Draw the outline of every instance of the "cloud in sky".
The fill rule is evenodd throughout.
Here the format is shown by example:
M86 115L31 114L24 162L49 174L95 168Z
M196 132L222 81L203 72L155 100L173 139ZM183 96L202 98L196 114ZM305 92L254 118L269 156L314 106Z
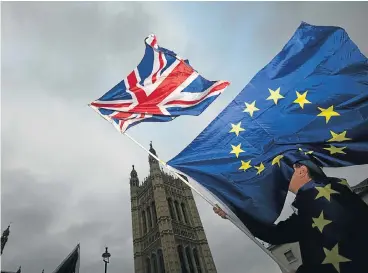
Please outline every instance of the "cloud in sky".
M365 34L367 3L294 3L258 2L231 3L112 2L4 2L1 9L2 39L2 83L2 121L1 125L2 157L2 230L12 221L11 234L2 259L3 269L14 270L21 264L23 270L32 273L53 271L77 243L81 243L81 272L96 273L103 269L101 255L106 244L113 255L108 269L112 272L133 272L133 259L128 176L134 163L142 180L148 173L148 158L144 151L122 136L87 107L87 103L99 97L124 77L138 64L144 53L143 39L150 33L156 33L160 44L189 59L195 68L210 80L228 80L233 83L220 98L199 117L183 117L169 123L137 125L130 133L146 146L152 139L161 159L168 160L183 148L228 104L253 76L261 68L278 52L303 20L313 24L336 25L344 27L363 52L368 55L368 38ZM206 203L195 196L218 271L238 273L279 272L278 267L230 223L216 217ZM354 185L366 177L367 166L329 170L333 174L347 177ZM286 205L282 218L290 213Z

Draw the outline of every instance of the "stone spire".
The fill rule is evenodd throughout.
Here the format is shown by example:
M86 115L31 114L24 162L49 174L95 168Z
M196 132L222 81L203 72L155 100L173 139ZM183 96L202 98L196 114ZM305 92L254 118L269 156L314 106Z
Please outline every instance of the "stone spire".
M150 143L150 147L149 151L153 154L157 156L155 149L153 148L152 141Z
M199 273L215 273L217 272L207 240L193 196L191 189L179 180L167 174L160 167L160 163L152 156L158 156L151 142L149 150L152 155L149 156L150 172L147 181L144 186L138 187L131 187L131 202L133 245L133 252L135 273L159 272L174 273L188 272ZM133 167L131 174L131 185L134 177L137 177L136 172Z
M132 170L130 174L130 186L133 187L138 187L139 185L139 181L137 171L135 169L134 165L132 165Z
M149 161L151 168L152 166L153 163L158 163L156 159L153 156L149 155ZM153 149L152 140L150 143L150 147L149 151L154 155L157 156L157 154L154 148Z
M7 243L9 235L10 235L10 224L5 231L3 233L1 237L1 255L3 254L3 250L5 246L6 242Z

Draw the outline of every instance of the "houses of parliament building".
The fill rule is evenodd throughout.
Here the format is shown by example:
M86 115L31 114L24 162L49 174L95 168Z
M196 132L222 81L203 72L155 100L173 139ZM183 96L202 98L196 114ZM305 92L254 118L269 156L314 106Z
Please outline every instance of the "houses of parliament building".
M157 160L150 156L149 157L150 174L143 182L139 181L137 171L133 168L130 175L132 225L133 237L134 263L135 273L217 273L216 269L196 205L190 188L180 180L169 175L162 171ZM150 152L156 155L151 143Z

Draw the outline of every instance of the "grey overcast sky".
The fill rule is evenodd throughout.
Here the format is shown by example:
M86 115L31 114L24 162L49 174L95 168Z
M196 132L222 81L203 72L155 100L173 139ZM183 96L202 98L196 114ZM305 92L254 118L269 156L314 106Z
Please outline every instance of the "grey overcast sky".
M99 97L127 75L139 62L144 52L143 40L149 33L156 33L159 43L191 61L192 65L210 80L228 80L233 84L200 117L181 117L170 123L142 124L133 128L129 132L147 147L151 139L161 158L167 161L179 152L224 108L262 67L281 49L302 21L318 25L336 25L345 28L364 54L368 56L368 2L231 2L177 2L1 2L1 79L2 99L1 139L2 149L1 226L2 230L12 221L11 234L2 259L2 269L15 270L21 265L24 273L52 272L77 243L81 242L81 272L97 273L103 270L101 255L106 244L112 254L109 272L133 272L133 260L128 177L133 163L141 179L148 175L148 159L145 153L87 107L87 103ZM220 219L212 213L212 208L195 196L218 272L246 273L279 272L278 267L259 249L229 222ZM367 177L367 165L328 171L330 175L347 177L352 186ZM289 215L290 196L281 217Z

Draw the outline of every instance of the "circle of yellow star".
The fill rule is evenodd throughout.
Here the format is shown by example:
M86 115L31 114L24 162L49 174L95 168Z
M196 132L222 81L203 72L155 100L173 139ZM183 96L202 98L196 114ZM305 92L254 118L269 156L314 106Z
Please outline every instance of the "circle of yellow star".
M278 164L279 168L280 166L280 160L285 156L281 155L279 155L275 157L272 161L272 165Z
M339 116L341 115L333 110L334 106L330 106L329 108L325 109L318 107L318 109L322 112L316 116L324 116L326 119L326 124L328 123L332 116Z
M322 263L323 264L332 264L337 271L338 272L340 272L340 263L345 262L350 262L351 260L345 257L340 255L338 249L338 244L337 244L330 250L323 248L323 249L326 256Z
M269 100L273 100L276 105L277 105L279 99L281 99L285 97L280 94L280 87L275 90L273 90L269 88L268 89L270 93L270 96L266 99Z
M343 150L347 147L337 147L332 145L331 144L329 148L322 148L329 151L330 151L330 153L331 155L336 154L346 154Z
M340 133L336 133L330 130L330 132L332 136L333 137L326 142L344 142L342 141L352 140L351 138L347 138L346 135L347 131L343 131L343 132L339 134Z
M333 194L338 194L340 193L336 191L331 188L331 184L328 184L324 187L315 187L318 192L317 197L316 195L315 200L321 198L321 197L325 197L329 202L331 198L332 193Z
M324 217L323 210L318 218L314 218L312 217L313 222L312 227L317 227L321 233L322 233L325 226L331 223L333 222L324 218Z
M265 167L263 163L261 162L259 166L254 166L254 168L256 168L258 170L257 175L261 174L262 171L264 171Z
M302 109L304 108L304 104L310 104L311 102L306 99L307 93L309 91L306 91L302 94L301 94L297 91L296 90L297 99L293 101L295 102L293 103L298 103Z
M229 133L233 133L232 132L236 134L236 136L239 136L239 134L241 131L245 131L245 129L243 128L241 128L241 122L239 122L239 123L235 125L236 124L231 124L232 128L230 132L229 130Z
M257 101L254 101L250 104L249 105L246 101L245 103L246 107L243 112L248 112L252 118L254 112L260 110L255 106L255 102Z
M229 152L235 154L238 159L240 153L241 153L245 151L241 149L241 144L237 145L238 146L230 145L232 146L232 150L233 151Z
M241 161L241 168L240 166L239 170L243 170L245 171L253 166L250 165L251 160L250 160L246 162L242 160Z

